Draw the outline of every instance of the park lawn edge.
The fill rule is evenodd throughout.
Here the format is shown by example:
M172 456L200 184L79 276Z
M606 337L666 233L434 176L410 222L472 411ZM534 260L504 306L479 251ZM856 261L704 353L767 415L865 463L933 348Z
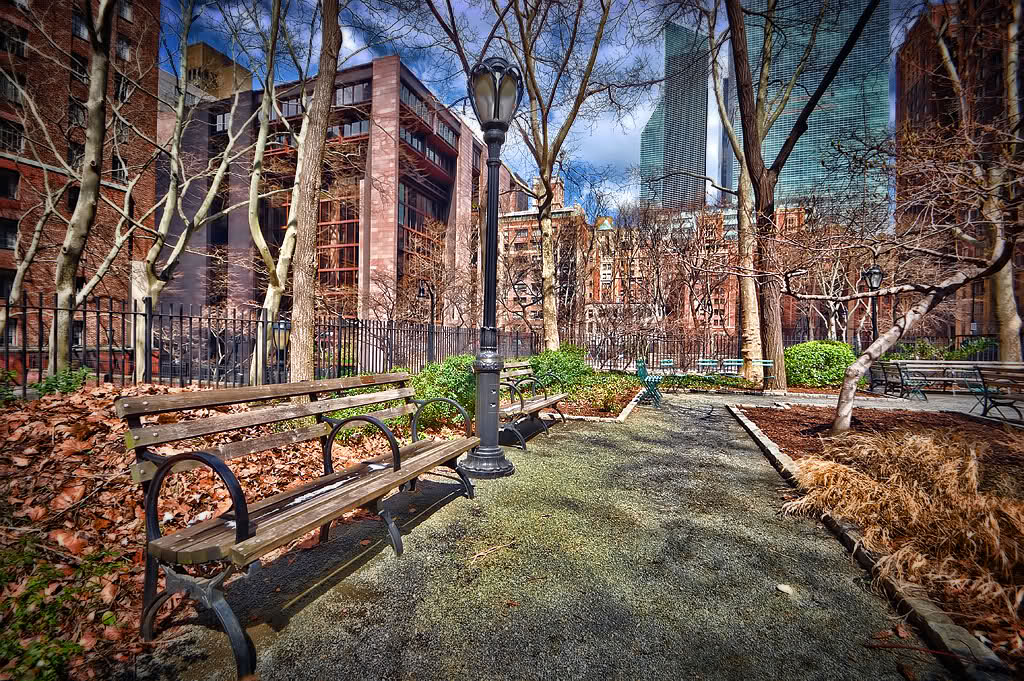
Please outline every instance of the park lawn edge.
M945 664L971 681L998 681L1014 678L1013 674L998 656L966 629L954 623L950 617L930 601L908 595L895 581L879 576L876 565L878 557L864 547L859 528L824 514L820 519L836 536L862 567L876 579L898 612L909 616L910 620L924 633L929 643L948 655L937 656ZM750 436L781 477L797 489L804 490L797 480L797 465L741 411L745 408L752 408L763 405L736 404L726 406L728 410Z

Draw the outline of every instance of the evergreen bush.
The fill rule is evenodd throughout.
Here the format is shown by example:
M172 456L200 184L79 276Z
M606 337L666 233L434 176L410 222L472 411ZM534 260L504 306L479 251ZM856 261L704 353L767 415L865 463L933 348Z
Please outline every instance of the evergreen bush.
M792 386L816 387L841 386L847 368L854 362L856 358L850 345L840 341L820 340L807 342L790 347L785 350L785 359L787 383Z

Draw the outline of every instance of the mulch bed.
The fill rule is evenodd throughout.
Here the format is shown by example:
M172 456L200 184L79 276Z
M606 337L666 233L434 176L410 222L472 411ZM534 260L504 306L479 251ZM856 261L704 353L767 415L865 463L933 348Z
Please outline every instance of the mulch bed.
M618 392L612 402L611 409L605 410L589 402L583 397L576 398L568 397L559 403L559 407L564 415L585 416L608 418L616 418L636 395L640 387L631 385ZM544 409L541 413L558 415L553 409Z
M983 477L986 472L1015 472L1024 476L1024 456L1009 449L1004 443L1008 426L976 420L966 415L905 410L883 410L860 407L855 409L850 428L855 432L881 432L908 431L919 433L929 430L951 430L988 446L979 456ZM822 438L826 437L836 411L831 407L792 406L788 409L761 407L744 407L744 413L783 451L795 460L805 456L819 455L823 452Z

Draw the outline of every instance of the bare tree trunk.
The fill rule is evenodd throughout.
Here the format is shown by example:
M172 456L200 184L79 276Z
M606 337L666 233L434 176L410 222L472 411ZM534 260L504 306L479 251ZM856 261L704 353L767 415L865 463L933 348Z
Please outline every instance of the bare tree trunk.
M290 381L311 380L314 376L314 337L316 274L316 245L319 217L319 204L321 193L322 169L326 131L335 85L335 78L341 41L338 0L322 0L322 39L317 78L308 108L307 123L302 140L306 157L296 180L298 199L296 206L296 237L293 288L292 326L290 338Z
M756 281L753 276L740 276L739 281L739 292L741 304L742 317L740 321L742 337L741 356L743 360L743 376L749 380L758 382L763 380L763 370L759 363L755 366L754 362L762 359L762 349L760 323L760 313ZM756 240L756 232L752 221L753 209L753 190L745 167L741 167L738 194L738 266L740 271L746 273L754 273L754 256Z
M542 240L542 285L544 350L557 350L560 345L556 292L554 253L554 239L550 197L550 192L546 201L541 204L538 216L541 228Z
M782 318L781 301L782 281L778 276L768 275L761 280L761 333L765 358L773 361L773 380L765 379L764 389L785 391L787 387L782 329ZM767 172L760 183L761 190L756 198L758 232L760 236L760 270L764 272L778 272L776 255L774 202L775 178Z
M993 287L993 301L995 314L999 325L999 360L1006 362L1021 362L1021 319L1018 313L1017 303L1014 291L1014 267L1011 259L989 279Z

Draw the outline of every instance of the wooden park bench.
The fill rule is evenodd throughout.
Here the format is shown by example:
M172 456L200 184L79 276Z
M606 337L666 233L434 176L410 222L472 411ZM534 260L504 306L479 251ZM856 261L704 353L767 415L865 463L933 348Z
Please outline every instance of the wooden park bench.
M1017 403L1024 401L1024 368L978 366L976 370L981 383L981 390L978 398L982 405L982 416L987 417L990 411L996 410L1004 420L1009 420L1003 412L1002 408L1012 409L1017 415L1018 422L1024 419Z
M976 367L1016 369L1024 369L1024 362L982 362L943 360L899 360L898 362L902 367L927 379L929 387L941 387L943 391L951 388L954 395L957 389L967 389L966 382L972 379L976 379Z
M474 487L456 462L457 457L478 445L468 414L455 402L442 397L417 402L405 372L277 385L119 398L115 404L116 414L128 422L127 445L137 456L132 476L141 483L145 495L146 559L141 630L143 640L152 640L155 615L173 593L184 593L213 610L229 637L240 677L254 673L255 659L250 641L223 596L223 582L238 570L250 575L261 557L318 528L320 543L327 539L331 523L352 509L364 508L384 520L395 553L402 554L402 539L390 512L378 502L393 489L413 489L417 477L441 466L452 469L461 481L463 494L472 499ZM320 440L325 471L320 478L249 504L227 461L267 450L281 450L309 440ZM232 508L218 516L166 535L160 531L159 493L169 473L208 466L228 488ZM334 440L341 430L372 427L386 436L391 453L335 470L331 457ZM466 421L465 436L454 440L419 440L417 420L424 405L442 401L455 407ZM236 441L166 457L150 451L156 446L222 433L251 433L249 429L295 419L309 419L311 424L256 436L246 435ZM411 415L412 443L402 447L384 420ZM201 418L173 423L143 422L144 417L194 410L208 411ZM180 566L220 561L224 569L213 577L191 577ZM345 409L370 407L369 412L338 419L327 415ZM227 405L261 403L248 411L220 413ZM165 589L157 594L158 571L164 571ZM292 403L288 398L307 396L309 403ZM353 395L354 389L377 389Z
M505 362L500 375L500 386L509 390L512 401L499 407L499 416L508 421L499 428L499 443L503 445L517 445L526 451L526 441L542 430L547 435L548 427L540 416L541 411L548 408L554 409L565 423L565 417L557 405L568 393L562 392L548 394L548 386L557 382L559 389L563 387L561 379L552 373L539 376L534 374L531 364L527 361Z

